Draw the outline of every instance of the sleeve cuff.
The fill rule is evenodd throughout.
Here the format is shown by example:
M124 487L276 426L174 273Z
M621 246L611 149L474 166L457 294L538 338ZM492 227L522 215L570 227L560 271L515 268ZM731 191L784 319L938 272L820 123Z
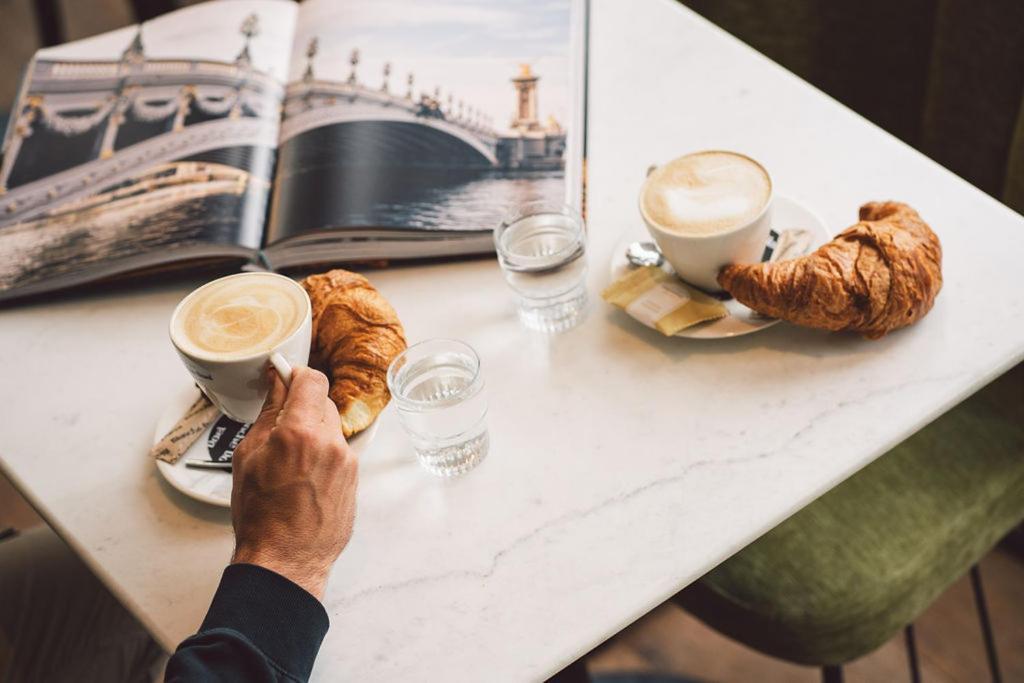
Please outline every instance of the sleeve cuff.
M245 636L279 667L304 679L308 679L317 654L329 627L329 618L322 604L303 588L277 573L256 565L239 563L227 566L200 630L223 628L233 629Z

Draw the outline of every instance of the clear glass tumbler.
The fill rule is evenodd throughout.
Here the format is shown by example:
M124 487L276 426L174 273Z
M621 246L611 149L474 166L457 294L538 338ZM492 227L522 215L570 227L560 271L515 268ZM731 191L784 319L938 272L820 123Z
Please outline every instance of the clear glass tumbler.
M548 332L560 332L571 328L583 319L587 306L585 249L586 239L584 221L578 212L568 206L537 202L522 205L511 212L496 229L494 235L498 258L506 280L518 296L519 317L527 328Z
M468 472L483 460L487 453L489 442L486 424L487 405L479 357L471 347L459 341L446 339L433 339L410 346L391 363L387 376L387 383L397 407L400 420L411 440L420 462L427 469L438 476L450 477Z

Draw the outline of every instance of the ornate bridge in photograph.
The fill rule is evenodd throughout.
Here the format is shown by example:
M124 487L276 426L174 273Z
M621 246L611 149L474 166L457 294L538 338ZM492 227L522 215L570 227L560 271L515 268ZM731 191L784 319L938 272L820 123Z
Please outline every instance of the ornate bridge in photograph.
M496 152L498 136L478 119L457 115L433 104L437 101L426 97L419 100L354 84L323 81L292 83L287 88L281 132L282 142L314 129L333 124L351 123L398 124L378 126L382 137L381 148L389 158L396 158L405 150L415 147L423 162L445 166L451 157L464 158L469 165L498 166ZM364 127L364 135L373 135L368 127Z
M317 77L314 64L318 47L316 37L308 44L306 69L302 79L287 85L280 137L282 144L314 131L305 150L297 154L305 159L329 153L346 163L356 165L449 170L483 169L487 168L537 170L561 169L565 142L565 131L552 119L543 125L537 118L537 77L526 64L512 81L517 93L516 114L507 133L497 133L489 116L448 92L444 97L440 87L416 95L414 74L409 72L397 88L391 84L392 64L384 63L379 85L371 85L358 77L359 49L353 50L349 60L351 68L346 80L328 80Z
M398 92L390 87L391 64L384 65L381 83L375 87L357 79L358 49L351 52L351 72L345 81L320 80L314 76L315 38L308 47L305 76L285 87L269 75L253 68L249 52L250 39L258 32L255 14L242 23L243 45L234 62L191 60L150 60L145 57L141 28L118 60L35 60L13 112L14 120L0 149L0 227L39 218L67 203L130 181L150 167L230 148L272 147L310 133L302 158L320 155L324 163L395 166L436 170L561 170L566 136L553 118L543 125L537 117L536 77L526 65L512 81L517 91L517 112L507 133L497 134L488 116L449 93L443 98L440 88L414 95L415 76L408 74Z
M435 87L432 93L414 94L415 79L412 73L407 74L402 89L393 91L390 81L392 70L390 62L384 65L380 86L375 87L361 81L356 74L361 54L355 49L350 56L351 71L345 82L316 79L314 72L314 59L317 52L317 40L313 38L307 49L307 65L303 78L287 86L281 132L282 143L312 130L335 124L362 124L349 145L362 151L364 156L378 156L383 160L399 160L404 165L432 166L446 168L498 166L497 148L499 139L487 116L452 95L442 98L440 87ZM346 152L343 144L336 152Z
M20 94L2 151L0 162L0 226L36 218L56 206L128 180L146 169L163 163L229 147L276 146L282 85L270 76L252 67L248 43L257 30L254 15L242 26L245 44L234 63L193 60L146 60L140 31L118 61L36 60Z

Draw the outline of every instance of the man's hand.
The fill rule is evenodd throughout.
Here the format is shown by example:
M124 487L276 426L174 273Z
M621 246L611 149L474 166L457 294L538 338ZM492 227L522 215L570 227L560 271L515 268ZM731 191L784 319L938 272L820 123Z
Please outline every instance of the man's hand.
M291 385L287 389L275 371L268 369L272 383L262 412L233 455L233 486L231 506L236 545L232 563L254 563L284 576L321 599L331 567L352 535L358 472L356 456L343 437L339 415L328 395L328 381L322 373L308 368L294 368Z

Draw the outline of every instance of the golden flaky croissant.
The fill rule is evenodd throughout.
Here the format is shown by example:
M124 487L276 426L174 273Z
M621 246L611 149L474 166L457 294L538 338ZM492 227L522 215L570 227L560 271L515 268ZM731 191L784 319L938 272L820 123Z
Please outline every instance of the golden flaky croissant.
M848 228L811 254L788 261L750 265L730 265L723 268L718 277L720 285L740 302L760 313L802 325L836 331L847 330L861 333L868 338L877 339L890 331L916 322L930 310L942 284L941 267L941 246L938 238L913 208L898 202L866 203L859 211L860 222Z
M392 306L362 275L339 269L307 277L302 283L309 295L312 306L313 328L312 355L314 364L322 366L331 381L329 396L338 408L344 435L348 437L368 427L391 399L385 378L389 364L407 346L402 326Z

